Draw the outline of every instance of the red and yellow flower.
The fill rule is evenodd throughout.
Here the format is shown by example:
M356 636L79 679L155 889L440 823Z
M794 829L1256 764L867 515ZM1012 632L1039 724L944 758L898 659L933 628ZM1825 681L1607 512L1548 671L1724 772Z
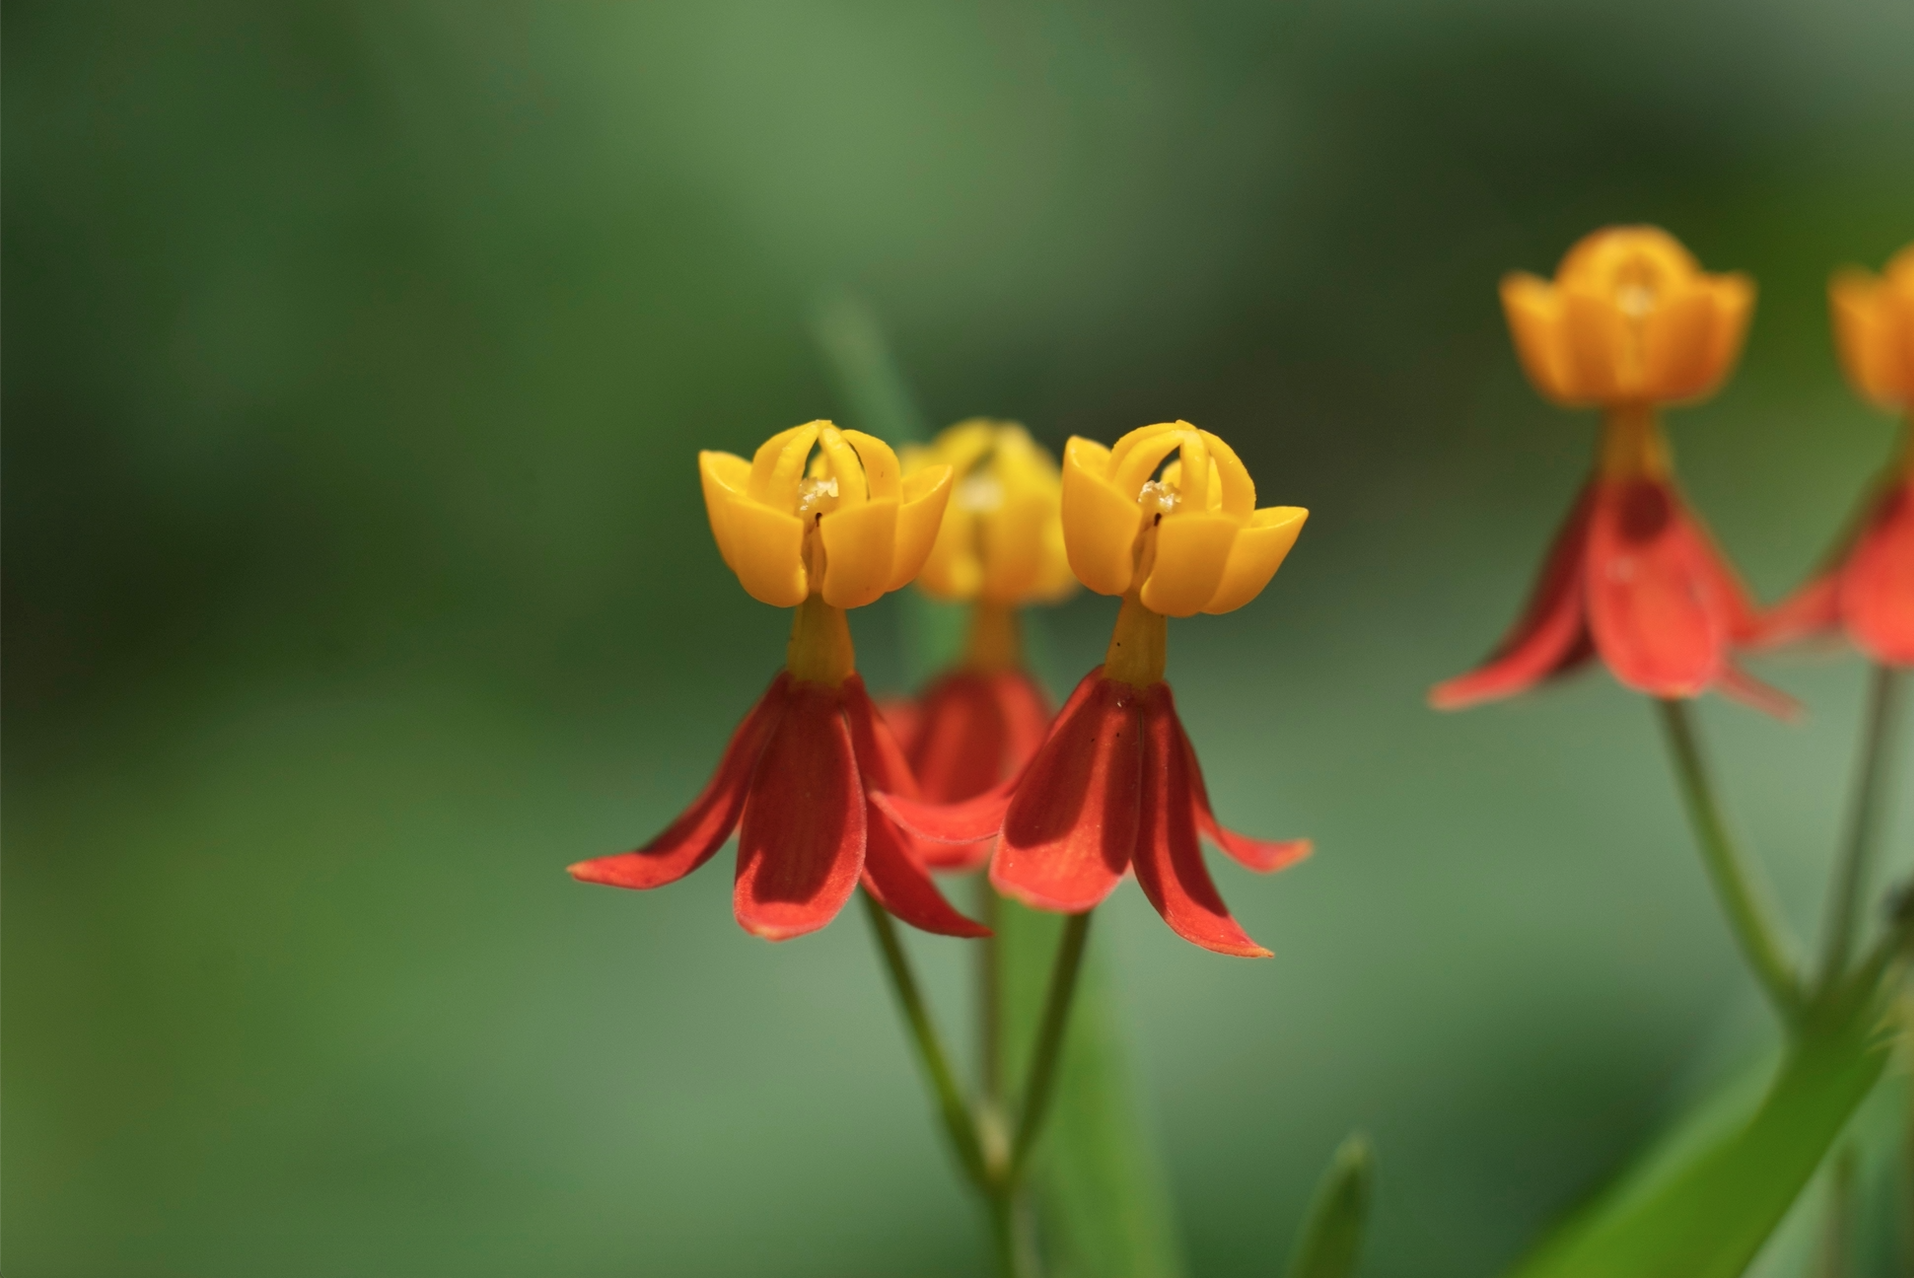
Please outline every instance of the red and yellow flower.
M776 941L811 932L829 923L860 884L892 914L924 930L963 937L988 934L949 905L914 856L908 836L870 802L872 791L915 794L911 771L857 676L846 612L910 583L930 554L950 492L950 467L933 465L904 478L893 450L876 438L817 421L782 432L760 447L752 460L709 450L699 456L708 516L721 555L749 594L765 603L796 609L785 668L734 733L705 791L665 831L637 851L578 863L570 872L583 881L644 890L673 882L705 863L737 830L739 839L733 908L741 927Z
M1074 914L1091 910L1132 870L1161 917L1179 934L1204 948L1245 957L1269 954L1237 925L1213 884L1200 851L1199 831L1227 854L1255 871L1275 871L1308 853L1308 841L1266 842L1236 834L1218 824L1164 673L1167 617L1232 611L1260 594L1292 546L1308 513L1297 507L1256 508L1254 484L1236 454L1217 436L1180 421L1140 428L1108 448L1083 438L1070 439L1063 462L1061 516L1068 562L1075 576L1092 590L1124 600L1104 664L1081 680L1036 753L1016 779L967 802L938 806L886 794L878 800L923 836L958 843L999 835L989 874L997 890L1034 908Z
M943 431L927 446L902 450L906 471L943 464L953 469L952 498L932 551L916 586L937 599L971 606L964 652L958 666L936 679L914 704L884 707L906 748L922 798L938 803L970 799L1018 773L1043 741L1051 720L1051 703L1024 667L1018 610L1027 604L1060 601L1077 586L1066 559L1060 516L1061 480L1055 460L1016 423L971 419ZM922 844L927 863L936 869L966 871L983 865L992 847L986 840L971 844Z
M1762 619L1761 640L1771 645L1818 635L1844 634L1853 646L1881 664L1914 666L1914 244L1894 255L1881 278L1856 268L1838 273L1830 283L1830 302L1838 349L1850 382L1869 401L1907 417L1899 454L1873 485L1849 529L1818 574Z
M1754 300L1754 284L1742 274L1707 274L1675 239L1655 227L1616 227L1585 236L1563 259L1552 282L1518 272L1503 278L1500 294L1518 354L1529 379L1544 396L1567 407L1600 407L1606 416L1597 464L1551 548L1525 611L1488 660L1478 669L1437 686L1429 696L1436 708L1455 709L1520 693L1599 657L1623 685L1662 698L1688 698L1712 688L1782 713L1791 703L1742 672L1731 661L1731 648L1755 635L1756 613L1742 583L1678 488L1656 406L1710 396L1736 362Z

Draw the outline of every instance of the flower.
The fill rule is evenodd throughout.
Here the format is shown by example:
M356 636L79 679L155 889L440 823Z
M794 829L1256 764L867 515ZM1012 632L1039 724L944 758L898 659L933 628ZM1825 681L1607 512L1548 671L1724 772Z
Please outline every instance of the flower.
M1737 669L1728 658L1732 644L1752 638L1757 620L1745 588L1679 490L1654 405L1708 395L1722 382L1738 353L1755 290L1744 275L1707 275L1675 239L1653 227L1616 227L1584 237L1563 259L1553 284L1523 273L1507 276L1500 291L1522 366L1539 392L1562 405L1600 405L1606 416L1598 462L1550 549L1526 609L1489 659L1476 670L1434 687L1429 700L1439 709L1456 709L1522 692L1599 656L1622 684L1660 698L1693 697L1712 687L1776 713L1789 713L1793 702Z
M905 448L901 456L907 473L946 464L954 471L952 496L931 552L916 580L919 588L935 598L951 601L982 601L1008 607L1062 600L1075 586L1066 558L1059 515L1061 484L1056 462L1019 424L978 418L961 422L941 432L929 445Z
M580 862L569 870L579 880L636 889L658 888L697 869L739 831L733 912L745 930L774 941L801 935L828 924L860 884L892 914L924 930L963 937L988 934L946 902L912 853L908 836L869 802L872 791L915 794L909 767L856 674L846 611L909 583L929 553L949 491L950 469L933 467L900 482L898 460L882 440L814 421L776 435L750 461L717 451L700 454L707 511L721 554L749 593L767 603L796 607L785 669L734 732L716 772L697 799L665 831L637 851Z
M1882 407L1901 411L1908 417L1899 454L1872 486L1848 531L1812 579L1762 618L1760 639L1763 644L1778 644L1809 636L1844 632L1852 645L1883 665L1914 665L1914 244L1892 258L1882 278L1854 268L1837 274L1829 285L1831 309L1840 357L1851 382L1861 394Z
M1212 882L1199 849L1199 830L1230 857L1257 871L1277 870L1308 854L1308 841L1265 842L1227 831L1214 817L1196 757L1163 677L1168 616L1226 612L1247 603L1266 585L1295 541L1308 512L1292 506L1256 510L1254 484L1232 449L1212 433L1178 422L1144 427L1125 436L1110 450L1080 437L1068 441L1063 470L1062 517L1069 564L1085 586L1124 599L1105 662L1080 682L1032 759L1017 778L964 803L935 805L881 793L877 802L925 838L964 843L999 835L989 874L997 890L1035 908L1077 914L1097 906L1132 868L1148 899L1176 933L1207 949L1242 956L1268 956L1235 922Z
M970 616L964 652L957 667L943 674L909 707L886 706L886 716L904 745L923 798L937 802L966 800L1019 772L1043 740L1051 720L1051 702L1024 669L1018 609L1029 603L1058 601L1076 588L1065 554L1060 516L1061 480L1055 460L1019 424L978 418L945 429L927 446L902 451L906 471L943 463L953 468L952 499L932 551L917 581L918 588L937 599L970 604ZM975 870L990 857L991 842L920 845L926 864L937 870Z

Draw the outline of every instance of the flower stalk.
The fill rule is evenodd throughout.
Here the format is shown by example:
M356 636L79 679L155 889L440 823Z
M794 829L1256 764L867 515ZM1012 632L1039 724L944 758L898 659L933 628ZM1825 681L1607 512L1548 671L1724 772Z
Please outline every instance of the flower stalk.
M1890 801L1888 779L1893 775L1901 684L1900 671L1885 663L1874 665L1867 704L1854 796L1829 901L1829 917L1820 971L1820 992L1824 994L1836 987L1845 973L1855 945L1857 926Z
M1791 1030L1799 1024L1805 1006L1800 980L1765 887L1729 829L1704 758L1686 700L1668 698L1657 701L1683 798L1705 863L1742 952L1773 1006Z

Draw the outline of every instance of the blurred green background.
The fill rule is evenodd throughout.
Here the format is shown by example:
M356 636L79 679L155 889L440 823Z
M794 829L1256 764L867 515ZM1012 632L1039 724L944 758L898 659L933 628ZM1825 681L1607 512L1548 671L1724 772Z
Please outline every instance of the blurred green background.
M5 1267L10 1275L972 1274L984 1263L977 1221L940 1144L860 919L775 947L730 921L728 860L655 895L578 887L563 865L647 839L690 797L781 656L786 618L742 595L708 539L692 459L824 414L857 425L807 329L819 298L849 288L881 312L929 417L1017 416L1053 445L1181 415L1233 441L1270 501L1314 510L1291 563L1255 605L1174 628L1171 673L1223 818L1252 833L1316 838L1317 858L1270 880L1219 867L1220 887L1274 962L1228 961L1177 941L1126 886L1099 929L1195 1273L1274 1273L1319 1170L1348 1129L1369 1131L1381 1165L1369 1274L1479 1276L1504 1264L1764 1027L1690 846L1647 706L1597 674L1521 703L1438 717L1420 699L1500 635L1590 453L1593 421L1543 406L1521 381L1494 300L1502 270L1548 270L1576 236L1612 220L1654 220L1763 290L1741 373L1717 400L1672 422L1689 490L1759 591L1773 597L1813 562L1892 436L1840 383L1823 318L1829 268L1880 261L1914 234L1914 7L1789 1L965 5L8 4L4 13ZM1704 711L1732 797L1801 929L1813 926L1856 729L1862 667L1845 658L1758 665L1813 707L1793 729L1718 703ZM1114 602L1081 597L1049 617L1044 672L1060 690L1100 657ZM853 618L872 685L903 685L897 600ZM960 943L917 943L948 1024L962 1025ZM1906 803L1891 858L1910 861Z

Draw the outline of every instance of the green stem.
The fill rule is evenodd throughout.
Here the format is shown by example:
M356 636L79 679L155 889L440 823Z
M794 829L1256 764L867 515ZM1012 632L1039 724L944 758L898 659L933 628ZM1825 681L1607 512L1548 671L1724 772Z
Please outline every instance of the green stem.
M1790 1028L1798 1022L1804 1002L1799 980L1764 889L1755 875L1755 870L1730 833L1701 752L1686 701L1664 698L1658 704L1684 799L1706 865L1741 949L1771 1002Z
M975 1124L958 1086L945 1051L930 1017L890 916L868 892L861 893L897 997L907 1019L920 1059L935 1091L944 1125L965 1171L974 1184L989 1193L990 1181Z
M1041 1130L1051 1096L1088 933L1091 912L1068 916L1055 958L1023 1102L1023 1110L1005 1179L1013 1189L1020 1180L1033 1146Z
M1834 989L1845 974L1855 945L1857 926L1888 804L1888 778L1892 773L1900 684L1896 668L1880 663L1873 669L1852 804L1829 901L1829 915L1819 980L1822 993Z

